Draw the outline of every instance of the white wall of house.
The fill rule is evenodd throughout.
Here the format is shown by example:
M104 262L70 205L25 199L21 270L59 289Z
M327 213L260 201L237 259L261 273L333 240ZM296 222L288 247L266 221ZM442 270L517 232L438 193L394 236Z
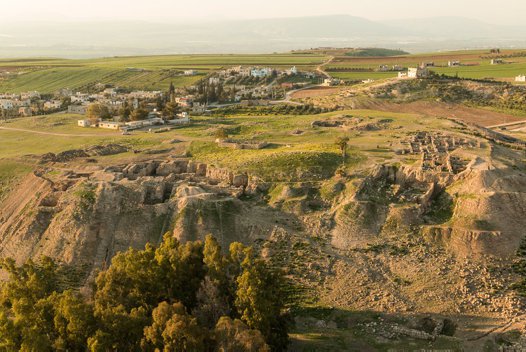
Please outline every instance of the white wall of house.
M78 126L83 127L89 127L91 124L89 120L78 120Z
M121 126L121 124L116 122L101 121L98 125L101 128L118 130Z
M1 101L0 99L0 108L5 109L12 109L14 106L14 102L11 100L6 99L2 99Z

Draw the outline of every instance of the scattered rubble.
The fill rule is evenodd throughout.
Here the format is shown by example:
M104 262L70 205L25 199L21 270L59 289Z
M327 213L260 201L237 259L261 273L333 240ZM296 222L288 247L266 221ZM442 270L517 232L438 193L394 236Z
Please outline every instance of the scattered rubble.
M224 139L217 139L216 142L218 146L227 148L238 149L250 149L254 150L263 149L269 145L266 141L246 140Z
M465 170L469 160L465 160L459 156L451 154L458 149L467 148L467 149L476 148L481 148L482 144L478 141L446 134L439 132L417 132L408 139L401 141L401 147L395 151L398 154L406 154L421 155L421 164L422 170L427 171L443 172L453 174L458 174Z
M40 163L55 162L67 162L79 158L98 156L103 156L119 154L127 152L129 150L127 147L117 144L109 144L107 145L102 145L92 146L85 149L70 150L58 153L59 154L49 153L45 154L40 158Z

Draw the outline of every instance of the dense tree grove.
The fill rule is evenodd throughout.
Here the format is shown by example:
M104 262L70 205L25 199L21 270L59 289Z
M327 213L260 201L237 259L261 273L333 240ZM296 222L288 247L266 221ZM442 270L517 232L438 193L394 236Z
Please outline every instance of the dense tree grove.
M282 277L254 254L253 250L238 243L232 244L228 253L224 255L216 240L209 235L204 243L199 241L182 244L168 234L161 245L156 249L149 245L143 250L129 250L114 257L110 267L98 274L91 297L86 297L77 292L60 288L60 267L47 257L37 263L30 261L18 267L13 260L3 260L2 267L10 278L2 284L0 295L0 350L11 351L244 351L282 351L287 347L288 338L281 291Z

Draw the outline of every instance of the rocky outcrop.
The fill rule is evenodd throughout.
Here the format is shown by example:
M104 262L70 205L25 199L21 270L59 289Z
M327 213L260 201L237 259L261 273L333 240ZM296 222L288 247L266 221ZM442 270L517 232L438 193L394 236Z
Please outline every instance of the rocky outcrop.
M493 168L481 164L480 167L466 171L465 178L458 186L454 188L455 202L454 212L450 223L453 230L450 236L447 232L445 238L451 236L453 242L460 242L458 246L450 246L454 250L458 247L457 254L462 255L471 253L486 254L501 256L513 256L526 234L526 179L523 174L512 169L501 169ZM463 247L461 243L467 243Z
M441 191L440 180L417 172L413 168L385 165L379 165L372 170L369 176L365 178L360 182L353 195L337 206L335 210L335 226L332 233L332 244L338 248L345 249L365 246L377 239L383 233L391 232L396 233L407 233L413 227L423 223L422 216L430 206L433 201Z
M459 228L443 227L436 227L430 226L424 228L422 232L425 239L432 244L438 244L442 245L462 258L479 258L488 255L509 256L511 251L515 248L512 239L504 237L501 231L482 231Z
M172 161L164 162L159 165L156 170L156 175L161 176L167 176L171 174L178 174L187 173L188 171L188 166L189 162L186 160L174 160Z
M347 249L365 247L369 243L378 237L387 216L387 208L373 202L365 201L359 201L353 200L339 208L336 213L334 220L335 226L332 231L332 239L331 244L337 248L342 249Z
M399 167L384 165L375 167L369 176L363 179L352 196L345 199L334 210L335 226L332 232L332 244L338 248L345 249L364 246L390 233L397 234L409 233L413 229L422 226L422 235L428 242L444 246L460 257L468 257L481 258L485 256L505 257L514 255L521 241L526 235L526 178L517 170L494 167L480 158L475 158L462 173L456 174L425 172L418 168L403 166ZM427 215L435 210L438 199L443 194L450 198L452 210L446 224L429 225L434 221Z

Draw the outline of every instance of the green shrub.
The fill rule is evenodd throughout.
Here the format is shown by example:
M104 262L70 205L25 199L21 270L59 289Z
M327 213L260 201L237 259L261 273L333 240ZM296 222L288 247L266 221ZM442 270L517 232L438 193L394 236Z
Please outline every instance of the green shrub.
M86 183L82 183L79 187L74 193L77 198L78 196L80 207L84 210L91 208L94 204L96 200L96 197L95 186L91 184Z

